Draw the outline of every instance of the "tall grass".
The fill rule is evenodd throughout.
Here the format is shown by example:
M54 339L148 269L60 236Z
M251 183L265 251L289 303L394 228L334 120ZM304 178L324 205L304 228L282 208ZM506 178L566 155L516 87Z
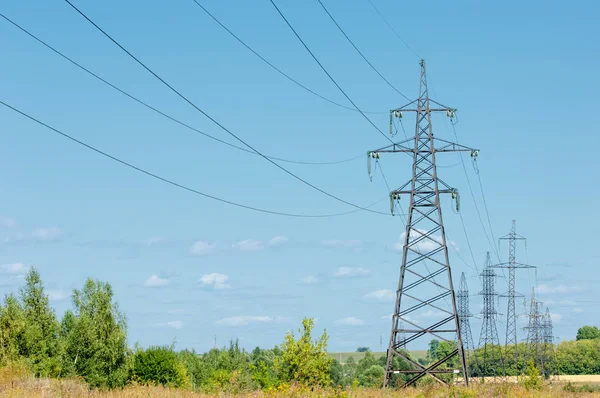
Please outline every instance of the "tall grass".
M499 384L474 382L470 388L459 386L442 387L438 385L429 385L425 387L400 390L365 389L361 388L347 390L333 389L314 389L306 387L285 385L275 389L250 392L236 395L243 398L323 397L340 398L459 398L497 398L540 398L596 396L600 397L600 390L590 386L577 387L571 384L566 386L559 384L545 385L539 390L512 383ZM157 386L132 385L120 390L102 391L90 389L83 381L74 379L45 379L33 378L24 364L13 364L0 368L0 397L50 397L65 398L78 397L118 398L151 397L164 398L169 397L180 398L193 397L200 398L233 397L234 394L222 392L214 394L200 393Z

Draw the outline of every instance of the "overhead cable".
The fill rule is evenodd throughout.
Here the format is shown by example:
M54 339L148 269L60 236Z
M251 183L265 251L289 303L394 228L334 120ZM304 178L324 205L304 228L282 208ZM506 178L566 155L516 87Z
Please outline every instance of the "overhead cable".
M0 12L0 16L17 28L61 57L103 83L143 106L164 117L186 128L217 142L254 155L259 155L255 152L250 150L225 141L204 132L158 109L153 106L118 87L82 65L50 45L21 26ZM286 159L267 155L264 155L270 159L288 163L306 165L331 165L349 162L364 157L364 153L347 159L334 161L312 162Z
M242 45L256 56L274 70L293 83L310 93L332 104L342 108L356 112L358 112L357 108L350 107L337 102L326 97L318 93L296 80L269 61L245 42L211 13L200 3L196 0L193 0L196 5L200 8L220 26ZM386 112L363 111L364 113L373 114L386 114Z
M128 55L146 70L177 95L219 127L237 140L275 166L283 171L287 174L312 188L317 191L338 201L353 207L376 214L389 215L386 213L372 210L355 204L333 195L305 180L267 157L242 139L195 104L180 92L162 78L117 41L74 5L68 0L64 0L68 4L99 31Z
M13 111L60 135L65 138L120 164L141 173L170 185L189 192L198 195L224 203L234 206L259 212L282 216L301 218L323 218L346 215L360 211L362 209L357 209L341 213L312 215L308 214L299 214L275 211L242 204L214 196L189 187L146 170L114 156L106 152L84 142L53 127L26 113L1 100L0 104ZM377 202L368 206L373 207L387 198L383 198Z
M404 94L399 90L382 75L379 71L366 57L358 48L341 27L328 10L322 2L321 0L317 0L332 21L352 46L363 59L379 76L383 81L400 95L409 101L412 100Z
M301 37L296 31L278 7L273 0L269 0L283 20L284 20L287 25L311 56L329 78L340 91L348 100L373 127L392 144L394 143L383 131L376 126L373 122L355 103L346 93L318 59L310 49Z
M368 0L371 5L377 13L379 16L384 22L392 31L395 35L401 42L405 46L419 59L423 58L413 50L411 46L409 46L389 23L382 14L372 1L373 0Z

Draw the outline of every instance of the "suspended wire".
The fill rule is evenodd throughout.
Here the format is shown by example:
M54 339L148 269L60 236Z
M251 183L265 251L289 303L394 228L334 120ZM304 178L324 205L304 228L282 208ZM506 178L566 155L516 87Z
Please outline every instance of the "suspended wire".
M482 195L484 207L486 214L487 219L490 230L491 235L494 242L497 242L493 230L490 216L484 189L482 183L480 170L478 167L477 162L474 157L474 167L476 171L476 175L477 175L481 193Z
M341 213L316 215L299 214L273 211L242 204L208 194L189 187L158 175L127 162L82 141L55 128L24 112L16 108L1 100L0 104L50 130L64 137L65 138L120 164L141 173L170 185L195 194L224 203L234 206L259 212L282 216L301 218L322 218L346 215L360 211L362 209L357 209ZM386 199L385 197L377 202L373 203L368 207L372 207Z
M486 238L494 253L497 257L499 262L501 261L500 258L499 253L495 245L491 241L482 218L481 213L477 204L468 173L465 164L463 157L459 153L458 155L462 163L464 174L465 174L471 196L473 200L476 211L477 214L482 227ZM458 144L458 137L454 123L450 122L455 137Z
M143 106L164 117L188 129L220 143L257 156L257 153L248 149L230 143L208 134L192 126L173 117L158 109L118 87L80 64L56 49L27 30L6 16L0 13L0 16L17 28L64 59L87 73L98 80ZM342 160L325 162L313 162L285 159L277 157L264 155L270 159L288 163L306 165L331 165L349 162L363 157L363 154L351 158Z
M377 13L379 16L392 31L399 40L419 59L423 58L419 56L401 37L396 31L388 22L382 14L371 0L368 0L371 5Z
M409 101L412 100L400 91L382 75L379 71L366 57L357 47L341 27L330 13L321 0L317 0L332 21L352 46L363 59L379 76L383 81L400 95Z
M473 253L472 248L469 237L468 236L467 231L462 214L459 210L459 214L464 233L472 260L475 267L475 269L479 277L480 273L479 270L477 266L477 262Z
M331 75L314 54L293 27L284 15L280 10L273 0L269 0L278 13L285 22L290 29L308 52L315 61L329 78L348 100L373 127L392 144L394 143L385 133L374 124L371 120L355 103L346 93Z
M196 105L180 92L168 83L156 73L136 57L100 27L68 0L65 0L69 5L90 23L99 31L116 45L140 65L172 91L215 124L244 145L287 174L321 193L347 205L366 211L373 213L387 215L387 213L372 210L352 203L327 192L322 189L303 179L267 157L245 141L228 129L207 113Z
M197 0L193 0L195 4L199 7L211 18L241 44L261 60L274 70L298 86L310 93L332 104L342 108L356 112L358 112L357 109L344 105L330 99L318 93L299 82L273 64L246 43L219 20L201 4ZM364 113L373 114L384 114L387 112L381 112L363 111Z

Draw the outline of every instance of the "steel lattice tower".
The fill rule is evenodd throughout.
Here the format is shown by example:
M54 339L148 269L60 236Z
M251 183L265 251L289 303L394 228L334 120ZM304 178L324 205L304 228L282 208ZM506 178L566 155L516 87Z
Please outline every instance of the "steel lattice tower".
M534 268L536 267L516 262L516 240L527 240L516 233L516 223L513 219L511 232L499 240L509 240L509 262L494 265L495 268L507 268L509 272L508 292L500 297L507 297L508 301L505 348L505 355L509 357L511 349L514 351L515 367L517 367L518 360L517 339L516 312L515 297L525 297L521 294L517 293L515 288L516 284L516 279L515 272L517 268L522 269ZM517 369L515 369L515 374L517 373Z
M406 153L412 157L412 179L389 195L392 203L403 195L410 197L406 229L402 238L404 240L400 275L392 321L392 327L388 349L384 386L388 386L392 374L407 374L411 376L404 386L413 384L424 376L429 375L440 383L447 383L437 375L461 372L464 380L468 385L468 376L456 304L440 202L440 193L451 194L458 201L458 191L439 179L436 166L437 153L465 151L477 156L477 150L434 137L431 116L433 112L442 112L451 118L456 110L429 99L425 63L422 59L421 65L419 98L402 107L392 110L390 116L400 118L404 112L416 112L415 137L368 153L369 158L379 159L381 153ZM433 337L448 342L457 342L457 347L445 357L425 367L399 351L400 347L416 342L424 343ZM394 357L399 357L412 365L413 370L394 370ZM445 366L458 355L460 365L457 371ZM433 319L424 326L415 319ZM425 313L429 317L419 317Z
M543 350L544 362L546 365L544 371L544 376L548 376L553 373L554 369L553 362L554 347L553 328L552 320L551 315L548 308L546 308L546 312L544 317L542 326L543 332Z
M544 335L543 323L546 314L542 314L540 310L542 306L542 302L536 299L534 289L532 289L532 293L530 305L530 312L528 316L529 320L528 325L525 329L527 330L527 360L532 360L535 365L543 369L544 365L544 361L542 347Z
M480 275L482 278L482 291L478 294L483 297L482 326L478 346L483 349L482 368L483 372L483 376L488 376L488 366L490 362L495 365L503 361L500 352L496 349L500 346L498 333L496 325L496 317L498 313L495 309L495 297L499 295L495 290L495 279L497 276L492 265L489 252L487 252L485 266ZM494 368L491 375L495 376L497 372ZM495 353L498 352L499 356L497 359ZM490 356L488 351L492 352Z
M456 294L460 330L462 336L464 349L467 351L474 351L474 346L469 319L472 315L469 310L469 292L464 272L462 272L460 281L459 288Z
M546 308L546 312L545 317L543 323L543 339L544 343L549 344L553 344L553 327L551 315L548 308Z

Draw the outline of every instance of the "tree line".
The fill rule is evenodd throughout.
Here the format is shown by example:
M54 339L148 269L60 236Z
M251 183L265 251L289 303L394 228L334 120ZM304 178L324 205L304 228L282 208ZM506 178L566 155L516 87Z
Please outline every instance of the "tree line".
M288 332L281 344L271 349L257 348L250 352L245 351L234 340L226 347L199 354L192 350L175 350L174 346L127 347L127 319L119 310L110 284L92 279L87 280L81 289L74 289L72 296L72 308L59 319L49 303L39 272L33 268L26 275L24 285L17 294L7 294L0 306L0 366L25 366L35 377L52 378L80 378L92 388L108 389L119 388L132 384L155 384L206 392L224 391L234 393L261 389L266 390L296 383L300 385L343 388L381 386L386 365L384 356L377 357L365 347L360 347L364 355L359 361L350 356L343 364L327 354L328 336L325 331L318 337L313 337L314 323L312 319L304 319L301 328L295 332ZM564 342L552 347L552 365L547 366L562 374L600 374L600 330L585 326L580 331L577 341ZM506 365L513 365L517 369L525 369L525 362L516 364L488 361L484 367L472 358L495 357L489 353L502 354L503 347L487 347L484 353L481 348L470 354L469 369L473 376L498 374ZM418 361L423 365L436 361L454 349L453 343L432 340L426 357ZM412 365L397 358L393 368L408 371ZM395 374L391 381L392 385L401 384L406 376ZM455 367L459 364L450 363L446 366ZM518 350L527 350L521 344Z

